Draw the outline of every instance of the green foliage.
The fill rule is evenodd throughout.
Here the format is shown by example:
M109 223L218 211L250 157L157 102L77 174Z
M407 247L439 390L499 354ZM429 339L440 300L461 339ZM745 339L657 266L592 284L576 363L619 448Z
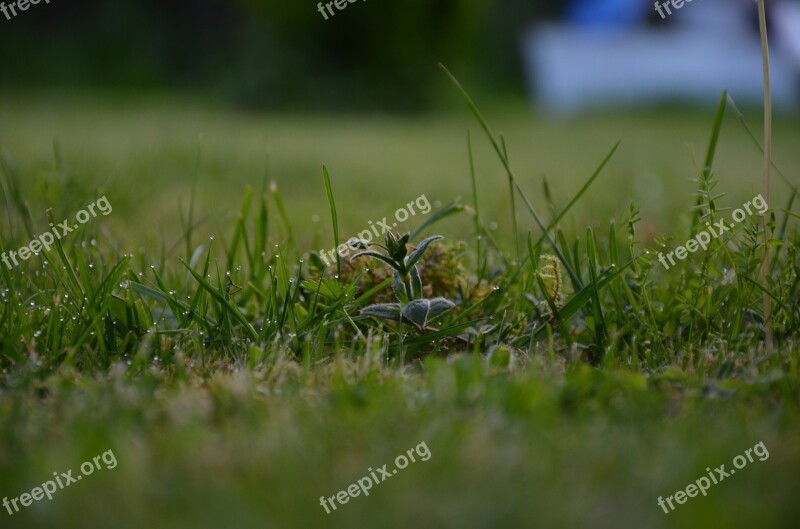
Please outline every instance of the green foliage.
M426 299L421 297L423 288L417 264L431 243L444 237L432 236L426 238L408 254L408 245L411 233L398 236L389 232L385 236L385 254L369 250L357 253L353 258L370 257L378 259L389 265L393 270L392 287L401 303L371 305L361 310L361 315L397 321L404 319L420 329L427 329L429 320L455 307L454 303L444 298Z
M9 371L30 370L41 377L65 365L92 372L129 359L133 369L142 369L151 358L169 367L180 354L200 363L232 362L255 366L282 350L308 367L341 355L360 357L370 348L369 336L380 338L381 357L397 363L461 351L485 354L506 347L520 365L544 349L549 359L631 367L653 373L675 364L683 368L700 362L710 348L734 352L749 350L765 340L765 326L772 326L778 344L795 344L800 323L797 236L793 194L782 211L773 204L767 221L772 227L770 274L765 284L757 279L764 252L763 224L751 223L666 271L653 259L651 230L636 203L622 222L628 238L619 237L615 221L576 233L561 226L567 215L597 182L617 147L612 148L560 209L550 190L551 218L539 213L515 176L506 142L495 135L471 98L460 88L515 192L529 217L526 255L495 240L478 201L478 174L471 170L472 208L454 202L431 213L413 233L421 238L416 247L410 244L413 235L388 233L383 244L366 246L354 259L331 271L299 245L307 238L290 225L288 210L276 184L264 180L258 193L248 186L228 233L200 241L194 191L181 210L182 235L171 248L131 255L98 221L58 242L52 249L13 268L0 267L0 364ZM25 177L6 156L1 164L5 222L2 226L2 251L19 248L48 225L31 212L48 186L25 187ZM713 123L710 144L696 182L697 194L688 208L690 233L721 215L724 200L713 167L725 110L721 106ZM435 223L456 221L458 212L466 212L479 245L439 243L441 236L424 236ZM334 243L340 242L338 216L331 179L325 169L325 190L330 204ZM708 365L724 373L732 359L724 354ZM766 315L759 300L766 294L774 303ZM57 146L55 166L69 178ZM389 321L388 325L374 326L372 317ZM68 209L49 219L61 218L71 213ZM670 235L684 237L676 228Z

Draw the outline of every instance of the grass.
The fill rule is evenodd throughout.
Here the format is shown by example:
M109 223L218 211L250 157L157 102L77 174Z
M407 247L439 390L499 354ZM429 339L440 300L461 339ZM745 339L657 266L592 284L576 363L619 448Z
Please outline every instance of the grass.
M664 241L671 248L757 194L759 153L743 127L727 116L724 96L715 117L684 115L653 133L654 117L602 116L556 124L500 115L502 138L473 106L479 128L458 117L356 120L348 127L313 118L230 116L186 104L153 108L150 114L76 102L49 115L42 105L4 103L0 113L16 129L0 133L4 157L2 250L20 247L47 226L40 212L59 204L52 218L65 219L104 192L116 209L17 269L0 268L0 494L13 497L111 447L120 464L4 520L9 527L217 527L339 527L368 526L483 527L548 526L636 527L790 527L798 517L798 346L800 285L796 221L790 192L770 206L770 273L764 287L759 281L765 226L753 216L731 234L665 272L651 253ZM383 322L358 313L369 304L397 302L386 265L362 259L325 268L316 254L424 193L443 203L412 242L441 233L419 263L421 298L447 298L457 305L418 329L410 318ZM318 502L424 440L434 455L328 516ZM762 440L771 454L665 516L657 502ZM777 121L774 148L787 175L800 161L784 147L799 138L790 122ZM40 135L46 121L59 139L53 163ZM703 162L678 142L690 130ZM200 147L186 131L208 127ZM763 339L769 325L777 346L768 352ZM772 313L762 313L764 294L772 298ZM412 275L404 279L406 292L417 292Z

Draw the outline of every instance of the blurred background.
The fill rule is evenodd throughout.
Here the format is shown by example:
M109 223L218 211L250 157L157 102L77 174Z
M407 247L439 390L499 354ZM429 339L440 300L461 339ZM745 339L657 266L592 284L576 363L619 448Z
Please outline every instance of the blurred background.
M538 18L556 15L560 9L522 0L410 0L402 2L356 2L326 21L313 1L243 0L138 0L79 0L68 2L54 0L50 5L38 4L11 21L0 20L0 44L3 68L2 87L100 87L119 90L187 90L203 92L246 107L297 109L323 108L333 111L364 110L401 111L429 109L438 102L433 83L441 77L436 66L439 60L463 71L464 81L479 80L488 89L523 93L519 40L525 25Z
M520 179L541 207L548 207L539 191L549 178L556 203L569 199L618 139L623 143L589 205L582 223L625 215L632 199L641 205L646 222L672 222L687 202L696 170L691 148L704 150L718 96L726 87L760 135L761 69L755 6L751 0L695 0L664 18L646 0L575 0L568 2L517 0L405 0L401 2L357 1L325 20L312 0L53 0L32 5L12 18L0 16L0 151L28 188L43 198L41 207L61 208L66 216L84 205L98 187L108 192L124 231L135 240L160 238L177 224L178 204L186 201L192 180L197 175L201 209L235 210L248 183L259 190L264 177L276 180L291 206L290 217L327 241L327 205L321 184L321 164L329 165L339 200L359 207L340 209L344 229L361 230L366 220L382 216L423 193L443 203L470 195L465 131L478 132L461 98L436 65L443 62L472 94L496 130L505 134ZM771 0L770 7L776 116L776 162L784 168L800 166L796 109L800 73L800 2ZM758 188L759 152L735 119L720 145L718 173L737 200L751 198ZM494 191L506 176L481 138L475 138L479 185ZM487 214L507 233L508 196L493 191L484 196Z
M325 20L312 0L294 1L266 0L139 0L57 0L32 6L11 19L0 17L1 86L5 89L99 87L119 91L186 90L208 94L248 108L407 111L429 110L443 104L436 64L441 61L459 73L461 80L475 89L502 96L523 96L527 89L549 107L552 100L569 107L591 100L600 103L615 92L625 101L632 92L646 99L651 95L667 99L672 96L704 99L702 78L731 82L750 100L758 95L758 79L749 68L758 58L756 13L750 0L695 0L663 19L648 0L576 0L561 2L514 0L409 0L402 2L356 2ZM775 0L769 5L777 21L773 56L779 103L787 105L796 101L800 62L798 4L787 0Z

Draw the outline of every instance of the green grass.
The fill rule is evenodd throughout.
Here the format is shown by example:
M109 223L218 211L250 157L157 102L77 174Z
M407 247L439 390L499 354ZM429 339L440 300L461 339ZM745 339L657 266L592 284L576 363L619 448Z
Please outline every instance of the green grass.
M246 184L259 190L265 173L276 181L288 204L288 214L307 247L318 229L328 242L333 242L321 172L323 163L329 168L339 203L358 205L340 210L342 233L361 231L368 220L383 217L422 193L445 204L460 195L466 203L471 195L465 131L473 131L476 171L485 219L498 224L501 237L511 232L507 192L499 193L498 185L508 186L505 172L469 114L397 118L378 116L302 116L243 114L190 98L122 101L100 97L40 97L5 94L0 99L0 148L18 165L25 187L59 180L54 170L53 141L57 139L70 186L36 205L37 218L43 223L45 207L54 207L72 215L99 186L107 190L116 212L109 220L117 239L130 244L133 251L146 242L158 248L162 229L171 243L181 235L177 202L187 203L198 155L198 135L204 134L198 174L198 209L204 232L221 234L241 200ZM689 146L693 146L700 165L708 138L711 114L678 109L632 114L606 114L553 122L532 115L529 109L516 107L493 112L484 109L497 133L503 133L520 182L540 210L547 206L542 193L542 177L548 178L556 203L566 204L617 140L622 144L592 192L566 220L571 228L605 225L609 218L623 219L632 199L638 203L650 235L670 234L675 223L686 223L686 201L694 189L689 179L697 174ZM731 204L742 203L760 190L761 157L743 127L729 114L720 142L716 170ZM775 119L775 161L786 171L799 165L797 118ZM469 233L469 223L453 222L448 227L463 236ZM756 132L761 119L755 111L747 116ZM521 218L523 232L534 225ZM776 197L787 187L776 185Z
M800 473L798 347L800 288L796 219L781 210L792 202L784 182L773 194L770 281L773 313L763 315L758 273L763 251L763 224L750 218L725 240L665 271L647 251L667 237L670 249L759 192L760 151L734 117L717 114L602 115L551 124L519 112L494 114L481 127L461 116L394 118L240 116L196 102L48 101L19 98L0 104L0 146L4 155L2 250L17 248L47 227L47 209L54 220L67 218L103 193L116 208L18 269L0 269L0 496L14 497L105 450L113 449L119 463L4 521L3 527L363 527L561 527L792 527L799 514L795 497ZM419 263L423 298L448 297L457 305L418 330L411 321L381 322L358 313L369 304L397 302L386 265L364 259L324 268L314 252L355 234L423 193L442 204L413 242L441 233ZM434 454L330 515L319 506L319 496L330 496L422 441ZM771 454L665 516L656 503L762 440ZM775 161L786 175L799 166L798 131L789 120L776 123ZM771 325L777 342L770 352L763 345L765 325Z

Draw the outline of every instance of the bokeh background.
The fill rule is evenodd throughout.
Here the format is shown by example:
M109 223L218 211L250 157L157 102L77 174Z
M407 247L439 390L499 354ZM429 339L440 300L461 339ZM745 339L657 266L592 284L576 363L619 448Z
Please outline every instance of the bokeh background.
M12 20L3 22L0 35L3 51L3 87L16 88L101 87L125 92L140 91L184 90L212 95L245 108L345 111L350 110L419 111L439 105L437 62L442 61L460 70L465 81L478 81L488 89L522 92L518 39L526 25L539 17L554 16L560 9L543 2L471 0L413 0L401 3L359 1L326 22L317 10L316 1L241 0L222 1L84 0L37 5Z
M329 165L345 231L357 231L423 193L441 203L470 198L465 132L473 131L478 179L487 220L496 221L499 238L509 235L508 196L497 191L506 179L458 94L437 65L443 62L471 92L496 130L504 133L518 176L540 208L549 208L541 190L548 179L556 203L567 201L618 139L623 143L583 209L570 220L580 226L626 216L631 200L640 204L645 221L656 235L664 224L680 223L696 172L695 151L705 149L714 106L727 87L760 136L760 72L755 7L749 1L707 0L690 4L663 21L649 3L636 0L579 0L561 3L500 0L357 2L325 21L312 1L237 0L233 1L78 0L37 4L10 20L0 19L0 151L31 197L33 214L43 221L46 207L68 216L91 200L98 187L116 208L107 225L131 245L158 245L180 234L179 208L186 205L194 180L207 234L224 229L249 185L261 190L264 180L274 180L287 200L290 217L304 243L330 246L327 206L321 180L321 165ZM775 26L776 162L785 168L798 167L796 104L799 66L790 20L797 20L797 2L775 1L784 10ZM751 198L759 188L760 153L738 120L731 117L720 146L718 173L734 203ZM449 227L453 236L469 232L469 223L454 219Z

